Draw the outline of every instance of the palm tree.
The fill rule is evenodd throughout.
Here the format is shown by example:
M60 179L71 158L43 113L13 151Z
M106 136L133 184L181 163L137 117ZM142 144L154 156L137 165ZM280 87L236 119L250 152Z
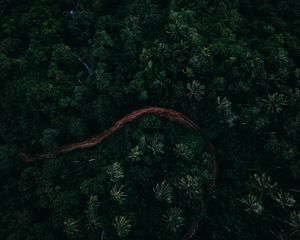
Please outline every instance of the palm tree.
M163 216L163 221L166 222L167 226L167 227L172 233L176 233L184 224L184 218L180 215L182 215L182 210L176 207L169 209L169 211L165 214Z
M160 183L157 183L153 190L155 194L156 199L163 201L167 203L171 203L172 201L172 189L170 185L165 181L164 181Z
M199 82L194 80L193 82L187 84L187 88L189 92L188 93L187 95L190 99L194 97L197 101L200 101L205 94L205 85L201 85Z
M114 218L113 225L115 228L119 237L124 237L128 235L130 231L132 226L129 219L125 216L118 216Z
M268 98L267 99L263 99L262 101L265 105L267 109L268 112L275 113L279 113L281 112L283 107L287 105L287 101L284 95L276 92L277 93L272 94L268 94Z

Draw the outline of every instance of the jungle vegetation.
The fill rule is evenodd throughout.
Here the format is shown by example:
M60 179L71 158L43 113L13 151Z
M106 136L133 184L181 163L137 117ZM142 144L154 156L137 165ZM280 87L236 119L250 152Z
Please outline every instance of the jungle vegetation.
M118 240L152 239L171 240L191 239L232 240L298 240L300 236L300 1L293 0L45 0L0 0L0 240L55 240L59 239ZM177 110L204 128L206 139L192 129L151 114L135 120L95 147L71 152L60 156L53 154L60 146L89 138L108 129L118 120L133 111L148 106L164 107ZM29 154L47 153L53 158L30 163L24 163L18 154L21 150ZM212 142L215 148L218 171L216 179L211 170L212 156L206 147L208 141ZM212 180L217 180L213 189L209 187Z

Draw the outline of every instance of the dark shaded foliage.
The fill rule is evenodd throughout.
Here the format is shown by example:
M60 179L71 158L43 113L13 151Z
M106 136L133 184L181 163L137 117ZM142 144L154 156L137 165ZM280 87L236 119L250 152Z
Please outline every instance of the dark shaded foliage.
M2 0L0 11L0 167L1 176L0 239L180 239L197 218L202 221L192 239L299 239L300 133L300 2L295 0L224 0L220 1L208 0L125 0L121 1L87 0L34 0L28 1ZM16 156L19 149L31 152L51 152L61 145L83 139L105 130L121 117L138 108L150 105L172 108L185 114L196 122L204 125L216 148L219 165L219 175L215 192L205 192L205 179L209 177L205 163L207 156L197 135L180 126L166 122L153 116L146 117L132 124L96 148L72 153L52 160L26 165ZM153 187L163 191L161 201L155 198ZM177 184L182 180L191 182L190 190ZM170 194L174 194L172 203L167 199ZM112 188L116 200L111 196Z

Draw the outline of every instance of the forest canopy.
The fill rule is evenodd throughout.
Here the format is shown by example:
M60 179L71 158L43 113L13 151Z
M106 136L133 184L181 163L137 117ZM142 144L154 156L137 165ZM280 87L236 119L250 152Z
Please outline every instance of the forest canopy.
M300 2L293 0L61 0L0 0L0 196L0 238L9 240L64 239L116 240L121 239L167 239L295 240L300 238ZM61 146L87 139L103 132L120 119L133 111L148 106L174 109L204 128L205 135L199 135L195 130L152 114L144 116L131 122L98 145L88 149L78 150L59 156L54 154ZM50 159L26 163L22 161L19 152L49 154ZM212 172L213 154L207 150L208 143L214 146L217 164L217 177ZM209 187L212 181L217 182L213 189Z

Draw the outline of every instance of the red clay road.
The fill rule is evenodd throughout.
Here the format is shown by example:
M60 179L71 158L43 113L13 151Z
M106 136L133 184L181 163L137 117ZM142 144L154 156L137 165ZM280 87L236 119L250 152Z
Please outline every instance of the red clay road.
M204 133L203 129L201 128L195 123L190 119L183 114L174 110L166 108L156 107L145 107L132 112L119 120L110 128L106 130L102 133L94 137L91 137L86 140L75 143L65 145L58 148L58 150L50 154L41 154L29 155L24 152L20 152L21 159L28 163L38 160L47 159L52 159L54 155L54 157L76 150L80 149L84 149L92 147L100 143L105 139L120 129L126 124L133 121L138 118L144 115L149 114L155 114L165 118L167 118L171 121L181 124L189 128L196 130L205 140L207 145L207 149L210 153L212 157L213 165L213 180L210 187L211 189L214 188L217 171L216 157L214 147L212 143L208 139Z

